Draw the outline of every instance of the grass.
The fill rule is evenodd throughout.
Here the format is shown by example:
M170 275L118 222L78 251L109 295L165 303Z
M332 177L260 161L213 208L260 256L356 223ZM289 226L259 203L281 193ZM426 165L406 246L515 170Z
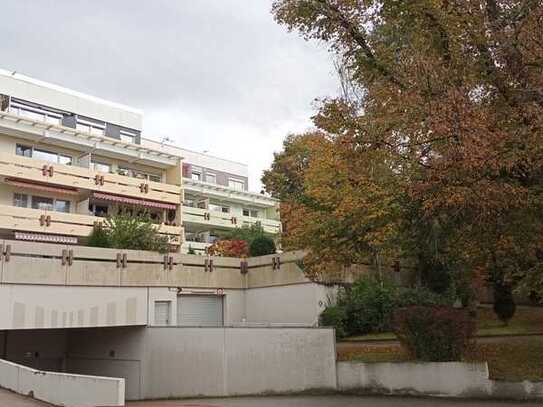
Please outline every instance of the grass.
M517 335L536 334L543 334L543 307L538 307L518 306L514 316L507 326L497 319L491 306L483 306L478 309L477 325L478 324L477 336Z
M524 380L543 381L543 307L535 307L519 306L513 318L507 326L497 319L491 306L480 306L477 313L477 331L478 343L474 344L466 356L466 361L488 361L491 378L498 380L520 381ZM373 342L392 340L396 339L392 332L350 337L337 344L338 360L350 360L370 363L381 362L403 362L414 359L395 342L378 344ZM540 334L540 336L526 337L517 337L514 335L533 335ZM510 336L510 338L491 338L495 336Z
M478 308L477 317L477 337L501 336L518 335L543 334L543 307L518 306L513 318L506 327L500 320L498 320L491 306L483 305ZM384 333L353 336L343 339L345 341L376 341L395 340L396 338L393 332L386 332Z
M537 381L543 381L543 337L534 337L532 338L515 338L509 339L505 342L501 340L496 342L475 344L466 357L465 361L488 361L491 379L514 381L528 380ZM340 343L338 347L338 360L342 361L349 360L369 363L382 362L402 362L413 360L398 344L377 345L354 343Z

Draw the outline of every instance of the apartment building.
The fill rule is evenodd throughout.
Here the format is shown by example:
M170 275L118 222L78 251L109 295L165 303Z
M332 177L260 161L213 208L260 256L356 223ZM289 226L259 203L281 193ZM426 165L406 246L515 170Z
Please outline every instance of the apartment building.
M186 252L189 248L201 253L215 240L234 228L259 222L267 233L276 237L281 229L276 200L261 194L249 192L247 165L176 147L142 134L143 113L136 109L90 96L18 74L0 70L0 238L72 244L83 244L93 228L107 216L123 211L131 213L148 212L162 234L168 237L172 250Z

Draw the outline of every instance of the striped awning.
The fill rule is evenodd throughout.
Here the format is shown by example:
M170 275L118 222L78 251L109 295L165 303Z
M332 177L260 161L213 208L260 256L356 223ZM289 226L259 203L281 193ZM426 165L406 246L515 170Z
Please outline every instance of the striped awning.
M176 204L165 203L134 198L110 194L99 192L94 192L93 196L95 199L113 202L131 205L148 207L152 208L163 209L176 210Z
M19 232L15 232L15 239L20 240L32 241L43 242L55 243L74 244L78 243L77 237L56 235L43 234L29 233Z
M5 181L6 185L7 184L19 187L32 189L41 191L67 195L77 195L79 194L78 190L74 189L65 188L54 186L35 183L9 178L8 177Z

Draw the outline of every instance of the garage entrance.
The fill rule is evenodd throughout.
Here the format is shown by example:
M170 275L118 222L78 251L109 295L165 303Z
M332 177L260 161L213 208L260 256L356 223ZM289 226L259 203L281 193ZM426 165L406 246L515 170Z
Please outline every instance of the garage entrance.
M197 295L192 294L188 295L179 295L177 301L177 326L194 326L217 327L223 326L223 296L219 295Z

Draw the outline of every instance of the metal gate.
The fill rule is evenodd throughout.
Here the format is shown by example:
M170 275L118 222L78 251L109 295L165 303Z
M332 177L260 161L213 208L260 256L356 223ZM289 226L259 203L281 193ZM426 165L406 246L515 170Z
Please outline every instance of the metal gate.
M223 326L223 296L217 295L179 295L177 302L177 325L182 326Z

